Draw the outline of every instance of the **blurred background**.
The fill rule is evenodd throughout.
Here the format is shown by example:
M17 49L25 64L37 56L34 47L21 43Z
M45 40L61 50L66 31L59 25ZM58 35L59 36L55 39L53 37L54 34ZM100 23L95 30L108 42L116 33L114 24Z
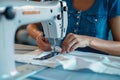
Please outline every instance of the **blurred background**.
M15 35L15 42L16 44L37 45L36 42L32 37L30 37L26 29L27 28L27 25L20 26L17 30ZM43 1L43 0L26 0L26 1L38 1L38 2ZM42 24L41 27L42 27ZM45 0L44 0L45 1Z

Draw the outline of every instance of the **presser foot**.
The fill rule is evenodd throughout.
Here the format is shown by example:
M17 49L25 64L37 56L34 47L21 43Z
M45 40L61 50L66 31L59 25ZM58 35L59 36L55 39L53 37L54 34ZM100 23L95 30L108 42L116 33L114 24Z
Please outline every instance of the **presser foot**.
M48 59L61 53L59 52L51 52L51 53L46 55L39 58L34 58L34 60L43 60Z

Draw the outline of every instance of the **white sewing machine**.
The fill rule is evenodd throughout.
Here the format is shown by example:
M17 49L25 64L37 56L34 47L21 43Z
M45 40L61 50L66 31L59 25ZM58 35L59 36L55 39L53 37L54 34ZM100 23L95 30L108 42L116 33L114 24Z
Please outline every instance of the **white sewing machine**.
M8 77L16 75L18 73L15 66L14 53L14 39L15 33L18 27L25 24L41 22L42 23L45 34L45 37L55 39L60 39L64 37L66 33L68 19L67 21L67 7L66 2L62 1L54 1L38 2L34 2L30 1L30 2L14 0L15 1L5 0L1 0L0 3L0 80L8 78Z

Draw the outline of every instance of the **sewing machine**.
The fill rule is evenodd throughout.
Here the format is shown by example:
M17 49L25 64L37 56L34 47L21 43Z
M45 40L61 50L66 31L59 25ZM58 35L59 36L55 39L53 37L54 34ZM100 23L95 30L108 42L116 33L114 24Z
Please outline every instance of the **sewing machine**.
M25 24L41 22L43 26L43 28L45 35L46 38L51 38L54 40L63 38L66 34L67 24L67 7L66 2L62 1L54 1L38 2L34 2L30 1L30 2L23 1L19 1L1 0L0 3L0 40L1 38L0 43L0 80L9 79L9 77L17 75L18 72L17 71L15 66L14 53L14 39L15 33L18 27ZM53 45L55 45L54 43Z

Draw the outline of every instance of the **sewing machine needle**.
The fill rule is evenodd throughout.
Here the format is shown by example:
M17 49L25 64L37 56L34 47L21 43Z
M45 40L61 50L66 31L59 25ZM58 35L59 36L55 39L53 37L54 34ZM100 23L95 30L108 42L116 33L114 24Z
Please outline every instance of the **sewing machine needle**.
M56 49L56 39L53 39L53 48L52 52L56 52L55 47Z

